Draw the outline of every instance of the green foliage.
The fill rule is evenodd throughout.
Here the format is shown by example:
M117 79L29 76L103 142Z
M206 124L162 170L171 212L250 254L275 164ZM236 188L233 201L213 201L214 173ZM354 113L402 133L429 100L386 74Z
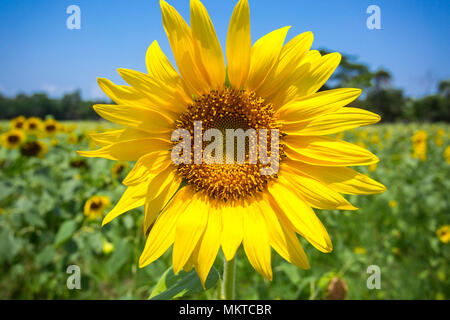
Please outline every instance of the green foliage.
M408 121L431 122L450 122L450 80L443 80L439 83L437 88L438 94L426 96L418 99L405 96L402 90L391 86L392 76L388 70L384 69L380 69L373 71L365 64L357 61L357 57L344 54L339 66L328 82L323 86L322 90L334 88L342 88L346 87L363 89L363 94L359 99L351 104L351 106L360 107L373 111L381 115L383 122ZM327 49L320 50L322 55L330 53Z
M142 228L143 208L138 208L121 216L102 228L100 218L89 220L83 213L84 202L94 195L108 196L114 206L125 189L120 182L128 172L124 172L117 179L112 177L111 168L114 162L103 159L88 158L84 167L72 167L72 160L79 159L74 150L89 149L86 134L92 130L104 131L97 122L78 124L74 133L81 138L78 145L71 144L68 133L60 133L54 137L58 144L51 146L51 138L40 138L49 145L48 153L42 158L25 158L16 150L0 149L0 299L147 299L152 292L152 298L214 299L218 297L216 289L222 262L220 252L207 282L208 291L203 290L194 271L175 276L169 268L171 264L171 250L155 262L142 269L138 267L138 261L145 244ZM326 299L329 282L334 277L339 277L348 284L348 299L421 299L450 298L450 243L442 243L436 234L437 228L450 223L450 166L443 156L445 148L449 146L450 125L386 124L348 132L342 137L348 141L366 144L381 160L374 172L365 167L356 168L388 186L386 193L369 196L345 196L359 211L337 211L315 210L327 229L334 245L333 253L323 254L301 239L311 265L311 270L302 270L286 262L272 250L273 282L267 281L251 267L241 247L237 254L237 267L236 294L238 299ZM411 137L419 128L428 132L426 160L422 161L411 157ZM81 269L81 290L69 290L66 285L67 277L66 268L74 263ZM381 290L370 290L366 287L367 269L371 264L381 267ZM113 244L113 252L105 251L105 243ZM2 122L0 126L6 130L8 123ZM359 247L364 249L362 253L354 249Z
M23 115L27 117L34 116L44 118L50 115L59 120L95 119L96 120L100 118L98 116L94 111L92 107L94 104L109 103L104 101L90 101L82 100L80 91L73 91L75 92L65 94L61 99L54 99L50 98L44 93L36 93L31 95L19 94L13 98L6 97L0 94L0 119L10 119L15 117L18 115Z
M164 300L184 297L185 296L200 293L204 290L201 284L201 282L198 276L194 270L187 272L181 271L176 275L175 275L171 266L161 277L150 295L149 299L154 300ZM205 288L206 290L214 287L220 279L219 272L213 267L210 272L205 283Z
M408 102L405 109L405 113L408 118L415 121L427 121L434 122L441 121L450 122L450 100L449 96L437 95L431 95L418 100L413 99Z

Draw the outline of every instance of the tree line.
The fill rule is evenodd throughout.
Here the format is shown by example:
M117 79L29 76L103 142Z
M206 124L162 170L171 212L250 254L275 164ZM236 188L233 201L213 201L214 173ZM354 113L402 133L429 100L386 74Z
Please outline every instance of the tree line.
M364 108L377 113L381 115L384 122L404 121L450 122L450 80L443 80L439 83L436 94L429 95L418 99L407 97L401 89L393 87L391 82L392 76L390 72L384 69L372 71L366 64L357 62L355 57L343 54L340 65L332 77L321 90L345 87L361 88L363 92L362 96L351 104L351 106ZM0 119L10 119L22 114L27 117L36 116L43 118L50 115L59 120L95 120L100 118L91 107L95 104L112 102L106 98L102 101L82 100L80 90L69 93L65 93L61 99L49 98L45 93L35 93L31 95L19 94L11 98L5 96L0 93ZM320 50L322 54L329 53L325 50Z

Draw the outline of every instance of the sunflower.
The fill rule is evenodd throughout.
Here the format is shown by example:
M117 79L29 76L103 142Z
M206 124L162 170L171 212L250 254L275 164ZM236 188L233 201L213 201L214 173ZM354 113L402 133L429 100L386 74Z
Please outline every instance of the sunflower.
M52 136L54 135L60 130L61 126L57 121L51 118L48 119L43 122L43 128L46 134L50 136Z
M357 210L340 194L370 194L384 192L385 186L346 166L370 165L379 161L375 155L360 147L329 136L353 128L378 122L381 117L363 109L343 107L360 96L361 89L344 88L318 92L340 63L340 53L323 54L310 49L313 39L311 31L301 34L284 44L289 27L280 28L264 36L251 45L248 0L238 1L231 18L226 45L227 68L218 38L206 9L199 0L192 0L190 8L190 27L174 8L164 1L160 2L164 27L172 49L179 73L170 63L155 40L146 53L147 73L119 68L119 73L130 86L116 85L106 79L98 79L99 86L118 105L94 105L95 111L105 119L124 127L120 129L89 135L101 149L78 152L84 156L137 162L122 183L128 187L117 204L104 218L103 225L129 210L144 205L144 229L148 237L138 265L143 267L156 260L173 245L172 260L174 273L195 268L203 284L221 246L226 261L231 261L241 243L252 266L267 279L272 279L271 247L292 264L307 269L309 264L297 234L302 236L321 252L333 251L329 235L312 208L326 209ZM195 121L202 121L201 134L212 127L221 133L230 129L266 129L260 140L279 140L279 144L265 149L280 169L264 172L260 169L268 167L259 154L257 163L251 163L247 154L244 163L207 163L200 157L207 151L200 139L200 152L187 153L187 163L171 162L171 152L178 148L172 138L175 129L184 130L183 142L186 146L195 132Z
M30 117L25 121L24 126L25 129L28 133L33 134L37 133L40 130L42 123L41 119L37 117Z
M448 243L450 240L450 225L444 225L437 230L436 233L439 239L442 243Z
M104 210L110 206L110 201L109 197L105 196L92 196L91 198L87 200L84 206L84 214L90 219L94 219L103 217Z
M36 157L41 158L47 153L48 149L47 145L43 142L38 140L33 140L35 141L29 141L25 143L20 146L20 152L22 156L29 157Z
M23 129L24 125L26 121L26 118L23 116L21 115L15 118L10 121L10 125L11 129Z
M445 159L446 159L447 164L450 164L450 146L447 146L445 149L443 154Z
M426 159L427 145L427 132L424 130L420 130L416 132L415 132L411 139L413 148L413 150L412 155L411 153L412 158L417 158L421 160L419 161L425 161Z
M128 164L125 162L116 162L111 168L111 172L114 178L118 178L122 173L123 172L128 168Z
M14 129L3 133L0 137L2 139L0 139L3 146L8 149L12 149L16 148L24 141L26 137L24 132L20 130L16 129Z
M115 248L114 244L105 240L104 239L102 246L102 250L105 255L107 255L111 253L115 250Z

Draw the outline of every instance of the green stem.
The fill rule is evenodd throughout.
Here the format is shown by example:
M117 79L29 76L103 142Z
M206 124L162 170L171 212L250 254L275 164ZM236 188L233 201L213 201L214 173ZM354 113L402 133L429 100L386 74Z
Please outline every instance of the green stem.
M235 286L236 264L236 256L235 258L229 261L224 260L224 270L223 274L222 291L221 299L224 300L234 300L235 298Z

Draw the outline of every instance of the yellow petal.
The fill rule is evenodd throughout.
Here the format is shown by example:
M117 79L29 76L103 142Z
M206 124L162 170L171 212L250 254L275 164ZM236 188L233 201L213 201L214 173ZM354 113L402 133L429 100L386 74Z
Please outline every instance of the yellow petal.
M92 133L88 136L94 141L96 145L100 146L104 146L118 142L129 140L141 139L150 138L164 138L167 134L150 133L145 131L129 128L124 129L114 130L99 133Z
M188 91L180 75L172 65L169 60L166 56L162 51L156 39L149 47L146 54L146 64L149 76L161 83L165 85L167 89L172 91L179 95L180 101L183 104L188 104L192 102L192 96Z
M203 5L199 0L191 0L190 5L190 18L192 31L192 35L196 45L195 48L197 51L199 58L205 66L207 66L206 70L210 83L212 89L222 89L225 81L225 65L223 53L213 25L207 11Z
M148 187L148 183L145 182L138 185L132 186L127 188L118 202L115 206L104 218L102 222L102 227L114 219L118 216L128 211L138 207L144 205L145 201L145 197Z
M174 241L172 260L174 273L177 274L183 267L189 258L206 227L208 214L207 207L205 200L200 198L199 194L194 194L192 199L184 211L179 213L180 215L176 225L175 242Z
M238 202L233 201L230 205L223 206L222 211L222 224L223 226L221 243L222 245L222 250L227 261L229 261L233 259L237 250L241 243L243 238L243 216L245 212L242 201Z
M268 279L272 281L271 254L268 231L263 215L256 201L255 201L246 208L243 221L244 229L243 246L250 263L256 271Z
M283 131L289 134L302 135L329 135L359 127L376 123L382 118L376 114L363 109L358 108L344 107L332 113L329 113L316 118L308 122L301 122L289 124L283 126Z
M315 165L328 166L349 166L368 165L379 162L379 159L369 151L356 145L340 140L324 136L301 136L287 136L283 138L286 143L286 154L292 159Z
M294 100L298 100L297 92L298 90L299 81L308 75L313 66L315 66L320 59L321 55L319 51L315 50L310 50L297 66L292 66L291 72L281 83L278 89L274 93L269 96L265 97L266 100L274 105L275 109L277 109L287 103Z
M337 192L318 181L298 171L287 170L285 174L280 171L279 176L285 184L290 183L294 186L292 189L298 194L312 207L320 209L327 209L334 210L332 209L347 210L358 210L353 206L343 197Z
M88 135L97 146L105 146L113 143L119 140L119 137L124 133L125 129L121 129L117 130L112 130L101 133L92 133ZM143 132L145 135L149 134L144 131L140 131Z
M283 225L288 226L293 230L301 235L320 251L324 252L328 252L332 251L332 245L327 231L310 206L289 187L278 181L276 181L269 186L269 190L270 194L269 201L273 209Z
M203 286L205 289L205 282L219 250L221 242L221 213L219 209L215 206L210 206L209 209L207 226L206 227L202 237L201 238L198 243L198 252L196 256L196 270Z
M251 61L246 87L251 90L256 91L266 78L279 59L279 57L285 38L290 27L284 27L273 31L256 41L251 50Z
M209 80L204 67L199 59L196 57L194 45L190 28L184 20L175 9L163 0L161 0L160 3L164 28L172 49L178 69L182 77L186 84L190 88L191 92L200 95L210 90L209 85Z
M180 183L176 178L173 171L173 168L169 167L153 177L149 180L149 185L146 196L146 201L144 221L144 230L147 230L156 218L162 207L170 197L174 195L174 191L173 191L171 195L167 194L169 192L173 190L176 190ZM166 188L171 185L173 185L173 188ZM151 202L155 199L160 200L158 201Z
M264 204L262 208L262 212L264 216L268 230L270 242L271 246L287 261L303 269L308 269L310 268L308 260L300 242L294 232L281 224L277 216L273 211L269 204Z
M268 97L277 91L285 79L289 77L292 73L294 68L299 65L301 61L306 55L313 41L313 36L312 32L305 32L295 37L282 47L279 60L257 92L257 94L263 97Z
M232 88L239 89L243 86L247 79L250 66L251 46L250 23L250 17L248 1L246 0L240 0L234 9L228 29L226 48L228 75Z
M78 154L85 157L98 157L113 160L134 161L138 159L145 154L157 151L162 151L170 149L170 142L166 140L158 139L152 139L140 139L124 141L108 145L96 150L90 151L77 151Z
M183 271L188 272L190 272L194 266L194 260L196 260L197 249L198 245L197 246L195 250L194 248L194 252L191 255L191 256L186 263L183 268Z
M157 41L155 39L152 43L147 50L146 55L146 61L147 71L150 77L157 79L164 83L167 83L169 86L183 88L183 82L180 76L161 49Z
M174 242L175 236L176 224L181 212L183 211L188 203L188 197L192 197L192 193L189 188L183 188L176 196L175 201L171 201L170 203L159 216L149 234L143 251L139 260L139 267L143 267L158 259Z
M341 60L341 56L338 52L323 55L319 60L317 67L313 66L311 72L304 78L299 82L299 90L297 94L299 96L306 96L314 93L320 89L331 76L335 70L338 66Z
M318 53L308 56L299 67L297 67L293 75L286 80L275 95L267 100L271 102L277 107L280 107L291 102L315 93L321 88L330 77L339 64L342 56L338 53L333 53L322 56Z
M145 207L144 223L143 226L144 234L147 234L148 229L149 229L158 215L171 200L176 194L180 187L180 183L177 179L173 179L172 183L166 185L164 189L160 193L159 195L150 200L146 198Z
M152 133L156 133L171 132L174 128L174 121L153 110L145 109L141 107L120 105L95 105L94 110L102 117L107 120L117 124L134 128Z
M291 102L281 107L278 112L278 116L281 122L287 123L310 120L312 119L328 113L334 112L358 98L361 93L361 89L343 88L326 90Z
M295 161L291 159L286 159L285 161L286 165L312 177L320 181L329 187L338 192L346 194L373 194L385 192L386 187L364 174L362 174L350 168L342 167L326 167L311 165L299 161Z
M133 105L143 107L147 107L149 104L149 99L144 95L135 89L131 87L120 85L116 85L109 80L102 78L98 78L97 81L99 86L106 95L112 100L118 104Z
M132 169L122 183L128 186L138 184L145 180L149 178L149 175L155 175L166 169L171 163L170 153L167 151L163 151L161 152L153 152L140 157Z
M178 113L183 112L186 107L186 104L191 101L179 88L170 86L170 82L164 82L155 78L153 78L147 74L133 70L121 68L117 70L122 78L135 89L145 96L151 102L145 107L158 112L170 118L175 118Z

